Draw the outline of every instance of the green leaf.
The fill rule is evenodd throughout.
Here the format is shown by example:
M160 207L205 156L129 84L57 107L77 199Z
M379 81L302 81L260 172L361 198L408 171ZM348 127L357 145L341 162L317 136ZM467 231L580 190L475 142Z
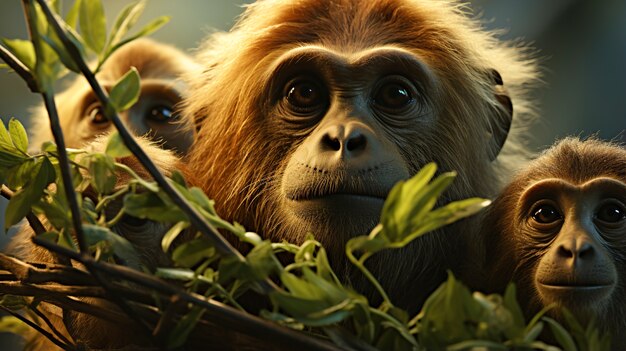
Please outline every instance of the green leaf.
M189 281L194 280L197 276L195 272L190 269L186 268L157 268L155 274L156 276L164 279L184 281Z
M151 34L160 28L168 22L169 22L170 18L169 16L162 16L150 22L146 25L137 33L123 40L109 48L108 51L104 57L105 58L109 56L118 49L124 45L138 38Z
M258 280L262 280L268 277L269 275L278 270L278 259L274 256L270 241L263 241L263 242L255 246L246 257L246 259L251 269L252 279Z
M413 345L409 342L395 329L388 328L383 331L381 336L377 342L375 346L379 350L409 351L414 350Z
M15 39L4 39L3 37L2 41L10 52L22 63L31 71L35 68L36 61L36 57L34 47L31 41L27 40Z
M571 335L567 332L563 326L553 319L548 317L541 318L548 324L555 338L564 351L577 351L577 347Z
M189 224L191 223L182 221L177 223L169 229L167 233L163 237L161 243L163 251L167 252L173 242L178 236L178 235L191 225Z
M27 154L28 143L28 139L26 131L21 123L17 119L13 118L9 122L9 133L11 137L14 146L23 153Z
M131 27L135 25L138 19L143 12L146 4L146 0L143 0L127 5L119 14L111 31L109 43L108 42L107 48L120 42L124 36L128 31Z
M350 316L351 301L347 299L335 305L330 306L317 300L307 299L297 297L281 292L273 292L270 296L273 302L297 320L304 323L309 326L324 326L338 323Z
M22 321L16 317L12 316L4 316L0 318L0 332L3 332L26 336L31 332L30 327Z
M5 216L5 229L17 223L28 214L32 207L42 196L46 187L54 181L56 177L53 166L47 158L43 158L38 162L38 166L33 170L37 172L33 180L24 186L20 191L16 192L7 205Z
M348 240L346 246L346 250L353 252L359 251L366 252L372 254L384 249L388 247L389 242L383 238L379 236L369 237L371 236L359 236Z
M105 153L110 156L116 158L122 158L132 156L132 152L127 148L122 139L118 131L111 133L108 141L106 146Z
M35 159L28 159L22 163L10 169L5 180L5 184L12 189L18 189L22 187L33 178L38 170L38 165Z
M446 347L446 351L451 351L474 350L508 350L511 349L503 344L492 341L482 340L466 340Z
M115 187L117 181L117 177L115 171L114 159L110 156L105 154L93 154L89 160L89 171L92 178L91 178L90 182L94 189L100 194L106 195L112 193Z
M8 150L13 149L14 146L10 136L7 129L6 128L3 121L0 121L0 148Z
M128 240L105 227L88 224L83 224L83 230L85 234L86 241L89 246L95 245L103 241L107 242L113 250L113 254L122 260L125 265L138 269L140 268L140 261L138 253L133 246Z
M183 346L189 335L206 310L206 309L199 307L193 307L191 312L182 318L176 325L173 330L169 333L168 338L167 345L167 349L175 349Z
M513 324L512 333L507 333L507 337L510 339L519 338L523 338L524 328L525 324L525 320L520 306L517 300L516 288L514 283L510 283L507 287L505 293L503 297L503 304L506 309L510 312L513 319Z
M137 102L140 94L140 79L138 71L135 67L132 67L115 85L111 90L110 95L110 100L112 104L118 112L127 110L134 104Z
M68 207L64 207L65 202L59 201L59 196L54 195L51 202L45 201L41 201L34 205L32 210L39 213L43 213L55 229L60 230L63 228L69 227L72 225L71 220L71 212Z
M101 0L82 0L80 6L79 21L81 30L86 44L90 48L97 54L100 54L104 48L106 40L106 18Z
M82 0L74 0L74 2L72 6L68 12L65 19L65 23L71 27L72 29L76 30L78 21L79 14L82 4Z
M161 197L157 194L150 192L151 193L129 194L124 197L124 211L128 214L137 218L148 219L160 222L165 222L174 223L188 220L186 216L177 206L172 203L165 203Z
M215 257L216 253L215 249L205 238L198 238L182 244L175 249L172 254L172 259L176 264L177 266L184 267L192 267L204 260Z
M544 326L544 322L536 322L527 332L526 330L525 335L523 339L526 343L527 342L535 341L540 334L543 330Z
M59 58L65 67L74 72L80 73L80 69L73 59L68 53L65 48L54 32L51 36L43 35L41 36L42 40L52 48Z

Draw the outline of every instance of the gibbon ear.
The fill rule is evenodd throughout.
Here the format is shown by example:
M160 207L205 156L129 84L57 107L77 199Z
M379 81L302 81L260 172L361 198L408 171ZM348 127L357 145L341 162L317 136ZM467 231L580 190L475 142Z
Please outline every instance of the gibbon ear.
M513 116L513 105L511 100L505 87L501 76L497 70L493 69L491 73L494 95L499 105L495 107L495 110L493 115L489 122L489 129L488 133L490 134L489 155L491 161L494 161L497 157L505 143L511 127Z

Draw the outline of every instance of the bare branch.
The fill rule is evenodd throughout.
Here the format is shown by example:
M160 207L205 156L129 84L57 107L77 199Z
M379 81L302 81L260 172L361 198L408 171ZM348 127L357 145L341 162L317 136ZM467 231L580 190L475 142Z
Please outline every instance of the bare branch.
M16 278L25 283L35 284L42 283L53 282L70 285L80 282L80 285L96 285L95 280L88 274L75 268L61 265L36 264L40 267L35 265L26 263L18 259L0 253L0 268L7 270L14 274Z
M44 321L44 322L52 332L55 335L64 343L68 345L73 345L73 342L70 341L61 333L58 330L51 322L49 318L45 315L38 309L36 304L34 302L29 305L29 309L35 313L38 317Z
M1 305L0 304L0 309L17 318L47 338L56 345L61 348L65 350L76 350L75 346L66 344L59 340L53 335L49 332L27 318Z
M36 237L32 240L37 244L51 251L64 255L85 265L103 272L113 277L132 282L167 296L178 295L181 300L204 308L209 319L215 321L219 321L223 327L233 331L246 334L261 335L265 338L282 340L293 344L304 350L337 350L337 347L325 341L306 336L299 332L282 327L248 314L242 312L216 301L208 299L198 294L187 292L156 277L122 266L97 261L89 255L84 255L40 238Z
M58 151L59 164L66 197L72 214L72 220L79 248L81 252L86 252L87 248L82 227L81 213L78 204L77 195L72 182L71 172L69 160L67 155L65 142L52 92L45 87L40 92L43 98L45 107L48 113L50 120L51 129ZM41 45L40 34L37 29L36 19L34 16L34 4L33 0L22 0L23 7L30 37L34 47L38 62L43 56Z
M38 88L37 83L34 78L29 69L5 47L0 45L0 58L20 76L26 83L28 87L32 92L36 93L40 92Z

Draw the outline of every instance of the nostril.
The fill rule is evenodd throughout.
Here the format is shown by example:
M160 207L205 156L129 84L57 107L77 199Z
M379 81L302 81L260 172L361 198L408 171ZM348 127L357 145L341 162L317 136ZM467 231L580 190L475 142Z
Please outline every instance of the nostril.
M583 243L580 248L578 255L580 259L591 258L594 254L594 246L589 243Z
M339 151L341 148L341 143L338 138L333 138L327 134L323 136L322 141L323 145L329 148L334 151Z
M360 134L356 136L349 139L346 147L348 151L354 151L361 150L365 148L367 144L367 140L365 136L362 134Z
M562 245L558 247L557 252L560 257L566 258L570 258L574 257L574 254L572 250L568 248L563 245Z

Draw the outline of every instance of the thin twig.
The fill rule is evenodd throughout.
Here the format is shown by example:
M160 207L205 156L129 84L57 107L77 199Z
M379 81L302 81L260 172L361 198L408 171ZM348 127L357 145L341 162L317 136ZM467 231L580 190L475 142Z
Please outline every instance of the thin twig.
M8 281L0 282L0 294L6 294L20 296L44 296L47 294L58 294L62 296L93 297L105 298L107 295L103 288L97 287L70 286L56 285L48 284L50 285L30 285L14 281L6 282Z
M59 347L65 350L77 350L73 345L69 345L64 343L56 338L55 336L27 318L1 305L0 304L0 309L1 309L15 317L19 319L26 324L47 338L53 343Z
M41 91L45 107L49 116L51 129L59 154L59 164L66 197L72 214L72 220L79 248L81 252L87 252L87 246L82 227L81 213L78 204L76 192L73 185L69 160L61 127L53 95L51 91ZM35 51L37 60L41 59L43 55L41 46L40 35L37 28L36 19L33 15L34 11L32 0L22 0L23 8L27 23L29 35L33 44ZM48 90L44 86L44 90Z
M133 282L167 296L178 295L182 300L205 309L207 314L211 320L218 321L226 328L241 333L257 335L262 335L266 338L275 338L294 345L303 350L337 350L337 347L325 341L305 336L299 332L282 327L248 314L243 313L231 307L196 294L187 292L156 277L122 266L97 261L89 255L84 255L40 238L35 237L33 242L49 250L64 255L85 265L101 271L113 277Z
M73 287L53 286L49 285L45 286L31 286L20 283L12 282L0 282L0 293L19 296L30 296L38 298L41 301L58 307L64 310L69 310L91 315L114 324L124 323L128 323L128 317L124 314L115 310L102 308L96 305L90 304L77 299L71 298L68 296L83 297L93 297L106 299L107 295L102 288L95 288ZM132 300L145 302L150 297L130 292L128 298ZM124 292L130 290L120 290Z
M38 317L44 321L44 322L52 332L58 338L63 342L68 345L73 345L74 343L70 341L60 332L58 330L51 322L49 318L38 309L36 304L34 302L29 305L29 309L35 313Z
M31 92L38 93L39 91L36 81L28 68L16 57L6 48L0 45L0 58L20 76L26 83Z
M59 164L66 197L69 205L72 216L72 222L74 227L76 239L81 252L87 252L88 248L82 226L82 217L78 203L77 195L72 181L71 170L66 150L66 147L55 102L52 94L46 92L42 94L45 106L50 118L51 129L58 149Z
M75 284L80 281L80 285L95 285L95 281L90 275L85 272L69 266L60 265L32 264L26 263L16 258L0 253L0 268L7 270L14 274L16 278L25 283L35 284L53 282L69 285Z
M105 116L115 125L124 143L151 175L157 183L168 195L172 200L188 217L193 226L208 237L217 250L224 256L233 256L238 257L242 262L246 259L227 241L219 234L216 228L206 221L194 207L190 205L178 191L173 187L169 183L154 163L147 155L139 145L125 126L112 106L107 94L97 81L94 75L82 57L79 50L67 36L60 24L61 19L52 12L45 0L36 0L40 5L44 12L50 24L53 28L71 57L78 66L82 74L84 75L98 99L104 107Z

